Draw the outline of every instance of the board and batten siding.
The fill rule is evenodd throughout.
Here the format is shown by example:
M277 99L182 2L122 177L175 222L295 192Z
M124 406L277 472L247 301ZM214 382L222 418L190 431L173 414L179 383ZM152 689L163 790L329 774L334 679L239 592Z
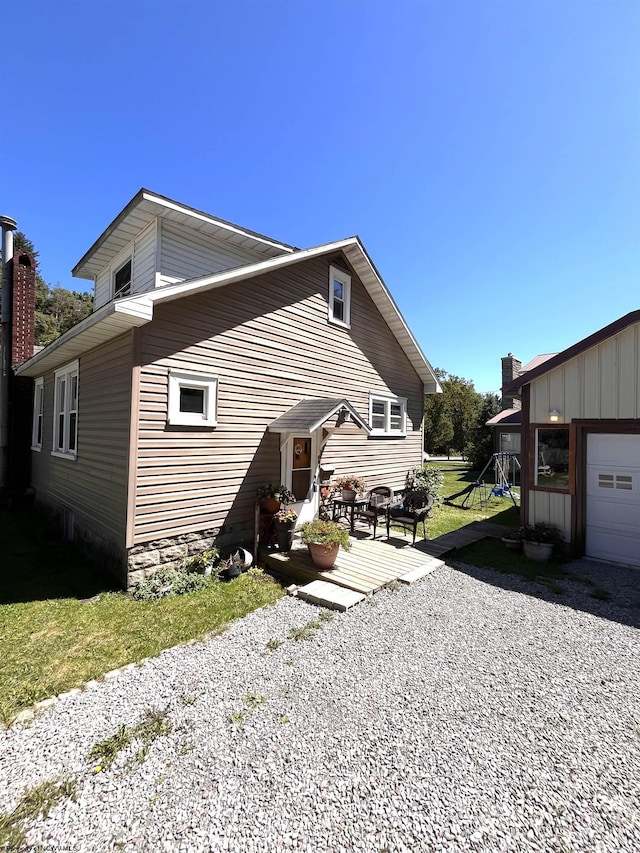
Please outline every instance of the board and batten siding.
M160 259L158 285L173 283L210 274L264 260L264 256L251 249L213 238L195 230L162 220L160 242Z
M611 420L624 419L640 419L640 324L636 323L543 375L531 383L530 400L530 423L547 423L549 412L555 409L561 413L564 423L568 424L577 419ZM571 495L529 490L529 521L551 523L561 527L567 541L571 538Z
M157 222L155 221L148 226L101 271L96 278L94 293L94 311L109 302L113 297L113 275L131 256L132 260L132 273L131 294L139 293L154 289L156 282L156 272Z
M280 436L266 431L270 423L302 399L316 397L345 397L368 422L369 391L408 398L406 439L367 438L358 433L331 437L325 448L321 461L335 465L336 473L359 473L373 485L402 486L408 469L420 464L422 456L423 383L357 277L352 274L351 330L327 322L329 260L317 259L250 280L156 306L153 322L140 330L140 389L134 539L137 545L156 538L209 528L246 529L252 525L256 489L262 482L280 480ZM168 369L192 369L218 377L218 426L212 430L167 427ZM347 269L346 262L335 257L332 261Z
M78 413L78 447L76 460L51 456L53 439L54 373L45 374L43 441L42 451L32 451L32 481L37 501L56 510L63 506L73 512L77 532L90 531L106 550L124 560L127 502L127 480L131 398L132 334L128 333L84 355L79 360Z

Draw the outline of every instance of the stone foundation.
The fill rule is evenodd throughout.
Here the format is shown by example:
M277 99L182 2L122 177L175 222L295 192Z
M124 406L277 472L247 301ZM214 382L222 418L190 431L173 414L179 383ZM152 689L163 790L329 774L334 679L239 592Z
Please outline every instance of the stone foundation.
M231 546L246 547L246 543L251 540L251 532L234 525L221 528L211 528L196 532L187 533L171 537L166 537L137 545L129 549L127 559L127 588L130 589L140 582L150 577L160 568L178 568L185 558L190 557L215 547L221 550Z

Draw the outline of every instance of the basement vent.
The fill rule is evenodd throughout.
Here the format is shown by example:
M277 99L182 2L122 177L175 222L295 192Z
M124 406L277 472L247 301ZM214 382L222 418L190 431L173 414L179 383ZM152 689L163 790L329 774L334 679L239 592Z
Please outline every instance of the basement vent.
M61 538L65 541L73 541L74 537L74 513L69 509L64 507L61 509L60 520L60 532Z

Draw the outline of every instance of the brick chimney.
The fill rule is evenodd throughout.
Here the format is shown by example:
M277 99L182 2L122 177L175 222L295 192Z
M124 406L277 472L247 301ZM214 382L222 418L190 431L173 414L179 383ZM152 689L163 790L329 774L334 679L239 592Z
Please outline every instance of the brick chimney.
M27 360L34 354L35 334L35 260L29 252L22 251L14 255L12 277L12 318L11 363L14 367L21 364Z
M514 357L513 353L510 353L501 359L502 367L502 390L506 385L519 376L522 366L521 361ZM521 400L511 395L505 396L503 390L503 395L501 399L501 405L502 409L521 409Z

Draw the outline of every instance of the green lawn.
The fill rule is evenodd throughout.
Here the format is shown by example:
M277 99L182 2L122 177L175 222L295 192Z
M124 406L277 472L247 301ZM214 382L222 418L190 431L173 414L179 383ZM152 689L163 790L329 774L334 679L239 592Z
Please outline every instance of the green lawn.
M478 500L471 507L466 509L442 503L435 507L430 518L427 522L427 539L432 539L455 530L474 521L489 520L502 524L517 527L520 523L518 512L509 497L490 497L491 482L486 487L488 499L486 506L480 507ZM446 497L456 494L475 481L479 473L471 470L463 463L443 463L439 466L444 472L445 482L442 495ZM455 504L463 504L464 494L454 500ZM487 480L493 475L489 470L485 475Z
M245 574L231 583L213 582L204 590L185 596L178 596L158 601L137 601L114 588L113 581L73 547L50 536L46 523L34 512L0 512L0 533L3 549L0 584L0 719L7 724L18 711L39 700L75 687L112 669L158 654L161 650L223 628L230 621L266 604L272 604L283 595L282 588L268 577ZM81 602L98 594L97 601Z

